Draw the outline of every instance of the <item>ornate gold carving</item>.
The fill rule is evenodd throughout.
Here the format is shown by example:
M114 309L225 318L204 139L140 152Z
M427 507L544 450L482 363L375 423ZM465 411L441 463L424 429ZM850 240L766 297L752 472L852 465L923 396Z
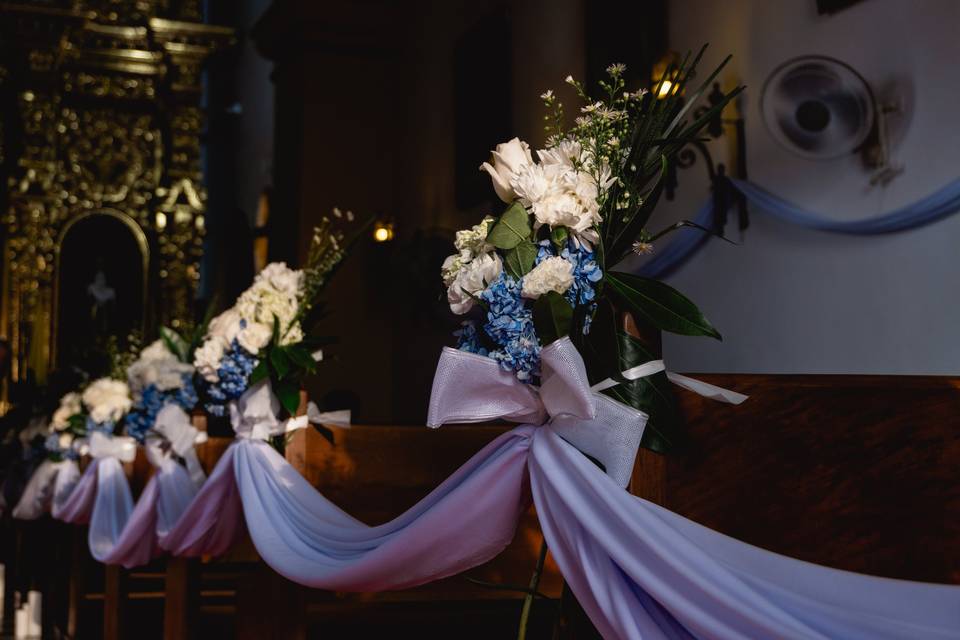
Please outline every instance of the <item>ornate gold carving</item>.
M9 338L14 351L12 378L19 381L30 367L41 377L56 356L51 347L56 344L55 308L59 241L74 222L92 215L112 215L130 225L145 257L145 296L150 283L151 326L161 322L176 325L191 317L202 252L206 195L201 186L200 139L204 116L199 104L202 62L214 49L232 42L232 30L193 22L201 18L199 1L189 0L73 0L56 7L42 1L11 3L0 1L0 104L15 105L19 116L12 122L0 118L0 167L7 166L6 211L0 213L5 226L3 304L0 314L0 336ZM8 140L16 135L18 155L10 157ZM30 69L22 75L6 74L4 68Z

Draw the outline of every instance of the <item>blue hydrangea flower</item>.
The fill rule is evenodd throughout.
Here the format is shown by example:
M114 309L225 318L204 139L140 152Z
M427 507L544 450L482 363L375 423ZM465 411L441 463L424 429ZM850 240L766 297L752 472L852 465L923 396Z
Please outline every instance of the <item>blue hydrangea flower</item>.
M463 321L460 329L453 333L458 339L457 349L484 356L488 356L488 350L481 345L479 333L475 322L471 320Z
M98 431L107 435L113 435L116 424L111 420L107 420L103 422L95 422L91 416L87 416L86 421L86 432L89 434Z
M143 389L138 400L126 418L125 427L128 435L143 443L147 433L153 426L157 415L162 408L168 404L175 403L189 413L199 400L190 374L184 374L181 378L181 384L179 388L162 391L152 384Z
M533 324L533 315L528 301L521 296L522 282L502 272L498 277L479 297L487 303L487 321L483 327L484 331L500 348L487 354L498 361L503 368L515 372L519 380L530 383L535 383L539 377L540 344Z
M218 372L218 382L205 384L205 388L209 401L205 403L205 408L212 414L218 416L224 416L226 404L231 400L239 398L247 389L247 382L250 375L258 363L257 358L241 347L235 338L229 349L224 353Z

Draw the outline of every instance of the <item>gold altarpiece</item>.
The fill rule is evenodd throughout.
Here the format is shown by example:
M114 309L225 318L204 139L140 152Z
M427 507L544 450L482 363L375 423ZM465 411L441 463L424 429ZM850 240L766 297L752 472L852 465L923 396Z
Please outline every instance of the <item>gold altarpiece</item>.
M64 263L73 236L97 240L99 225L120 224L126 230L134 253L128 268L137 274L138 330L150 332L160 323L176 326L193 315L193 302L199 278L206 196L202 183L201 140L204 117L202 106L202 64L212 52L233 42L233 31L201 23L200 0L38 0L0 4L0 197L4 252L0 336L11 342L11 381L22 380L29 369L40 381L57 362L63 285L73 267Z

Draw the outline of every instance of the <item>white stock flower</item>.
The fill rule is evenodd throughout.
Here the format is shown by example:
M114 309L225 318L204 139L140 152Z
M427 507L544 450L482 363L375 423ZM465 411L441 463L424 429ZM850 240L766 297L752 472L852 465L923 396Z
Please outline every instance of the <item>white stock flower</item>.
M480 223L467 230L457 231L454 244L464 261L469 261L479 255L487 253L494 250L494 247L486 242L486 239L491 226L495 220L492 216L486 216Z
M144 361L159 360L176 357L167 347L165 343L162 339L157 339L142 351L138 359Z
M224 338L219 336L211 336L196 350L194 360L194 366L204 379L209 382L214 383L218 381L218 370L220 366L223 355L228 346Z
M101 423L109 421L116 422L131 408L132 404L129 388L127 383L109 378L101 378L90 384L84 391L82 395L82 401L94 422Z
M477 257L462 267L453 280L448 289L447 295L451 310L456 314L461 315L466 314L473 306L475 302L471 296L479 295L491 282L497 278L503 269L501 260L496 253L489 253Z
M514 178L522 167L533 164L531 152L528 144L515 137L508 142L499 144L492 153L493 165L485 161L479 169L486 171L491 176L494 188L499 198L507 203L512 202L516 196L512 183Z
M235 339L241 330L241 321L246 317L235 307L226 310L211 320L208 326L207 336L211 338L222 338L228 345Z
M563 257L556 256L545 259L523 277L522 292L523 297L535 299L550 291L554 291L560 294L565 293L573 283L573 265Z
M272 335L272 327L258 322L251 322L238 334L237 339L241 347L250 353L256 355L270 342Z
M445 286L449 287L465 263L460 254L454 254L445 259L441 267L441 274Z

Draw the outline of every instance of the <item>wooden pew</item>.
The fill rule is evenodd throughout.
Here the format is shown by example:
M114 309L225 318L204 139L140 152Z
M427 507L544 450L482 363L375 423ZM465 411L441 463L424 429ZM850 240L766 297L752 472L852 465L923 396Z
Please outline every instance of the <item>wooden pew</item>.
M960 456L960 378L915 376L697 375L702 380L751 395L750 400L739 406L722 405L686 392L678 392L691 436L688 449L665 459L649 453L641 456L634 477L638 492L697 522L752 544L801 559L847 570L889 577L960 584Z

